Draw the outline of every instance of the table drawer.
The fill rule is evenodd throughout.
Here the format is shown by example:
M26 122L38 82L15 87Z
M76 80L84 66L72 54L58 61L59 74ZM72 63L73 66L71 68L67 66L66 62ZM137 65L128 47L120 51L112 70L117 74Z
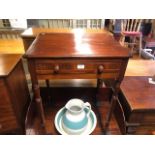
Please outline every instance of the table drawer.
M108 61L110 60L104 61L95 61L97 60L89 61L74 61L68 60L70 61L64 60L66 61L61 61L43 60L37 60L35 61L36 73L39 74L53 74L57 73L64 74L77 74L81 73L88 74L96 74L99 70L100 66L103 70L103 74L105 72L109 73L115 72L119 72L121 64L121 60L116 60Z

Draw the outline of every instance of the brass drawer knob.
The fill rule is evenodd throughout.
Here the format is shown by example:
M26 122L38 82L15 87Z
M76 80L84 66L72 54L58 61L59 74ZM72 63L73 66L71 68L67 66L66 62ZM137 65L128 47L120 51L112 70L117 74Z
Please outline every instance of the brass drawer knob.
M99 65L98 68L98 72L99 74L103 73L104 69L103 65Z
M59 65L55 65L54 69L54 73L58 73L59 71Z

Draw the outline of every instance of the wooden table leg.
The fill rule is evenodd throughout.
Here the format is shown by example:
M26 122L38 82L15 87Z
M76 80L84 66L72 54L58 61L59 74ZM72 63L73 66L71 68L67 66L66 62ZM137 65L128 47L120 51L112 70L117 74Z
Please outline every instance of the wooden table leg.
M96 95L95 100L94 104L95 102L95 107L97 114L98 122L101 128L102 132L102 134L105 134L104 126L103 122L103 118L101 114L100 113L100 109L99 111L100 106L99 99L100 88L102 88L103 83L103 79L97 79L97 84L96 93L95 97Z
M49 105L51 103L51 99L50 90L50 84L49 80L46 79L46 83L47 91L48 103Z
M38 110L37 111L39 115L40 119L41 117L41 122L44 128L45 126L45 117L43 108L42 99L41 100L39 85L36 84L36 86L35 84L33 89L34 89L35 103L37 104L37 108Z

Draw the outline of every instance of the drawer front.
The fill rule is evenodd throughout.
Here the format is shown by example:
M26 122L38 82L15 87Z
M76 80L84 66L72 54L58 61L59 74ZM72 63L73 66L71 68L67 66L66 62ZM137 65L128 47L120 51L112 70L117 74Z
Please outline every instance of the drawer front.
M103 73L110 73L119 72L121 64L121 60L117 60L111 61L113 60L98 61L94 60L90 61L87 60L79 61L67 60L63 61L41 60L37 60L35 61L36 73L39 74L53 74L53 75L57 73L58 74L93 74L97 74L99 70L99 69L102 65L103 71Z
M14 112L12 108L12 107L8 94L7 90L3 81L4 80L0 80L0 132L4 132L12 130L17 128L17 124L15 114L14 116Z

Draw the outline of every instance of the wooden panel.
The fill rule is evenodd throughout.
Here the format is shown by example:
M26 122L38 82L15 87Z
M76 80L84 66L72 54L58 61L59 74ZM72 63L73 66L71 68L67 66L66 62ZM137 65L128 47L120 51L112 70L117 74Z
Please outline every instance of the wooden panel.
M82 34L77 32L73 33L43 33L39 34L33 43L33 47L32 45L28 50L26 54L27 57L44 58L65 58L70 57L74 58L85 57L91 58L100 57L104 57L104 58L108 57L123 58L121 57L128 58L129 56L129 49L126 48L121 46L113 37L108 34L92 33L84 33Z
M12 70L18 62L20 60L21 56L21 54L0 54L0 77L5 76L7 76Z
M98 60L100 61L94 60L74 60L37 60L35 61L36 69L36 73L39 74L54 74L55 72L55 67L58 66L59 68L59 69L58 73L63 74L67 74L65 73L71 74L75 73L79 74L84 73L88 74L92 73L93 74L97 74L99 67L99 66L103 66L103 71L104 73L113 72L119 72L121 64L121 60L113 60L113 61L109 59L110 60L103 60L105 61Z
M25 75L22 64L22 61L20 60L17 65L8 77L6 78L8 89L9 90L12 103L13 104L12 106L13 110L14 108L15 114L20 125L24 126L25 117L29 102L30 102L30 97L27 84Z
M37 78L41 80L48 79L97 79L98 77L106 79L117 79L119 77L119 73L103 73L103 74L99 76L96 74L88 74L84 73L86 74L56 74L52 75L51 73L51 75L49 74L37 75Z
M0 39L0 53L3 54L1 53L5 54L3 53L7 54L5 53L14 54L20 53L18 54L23 54L24 52L23 42L21 38L17 39Z
M25 51L26 53L26 51L30 46L38 34L45 32L48 33L73 33L74 31L74 29L62 28L64 29L60 28L30 28L26 30L22 33L21 38L22 36ZM104 34L105 33L109 33L109 35L113 35L111 33L106 31L107 30L101 29L83 29L85 32L90 33L100 33Z
M6 132L17 128L18 125L16 121L16 116L15 118L14 112L12 108L12 105L10 99L8 95L8 91L5 86L4 80L0 79L0 132Z
M155 99L154 91L155 93L155 89L154 85L149 83L148 80L149 77L125 77L121 85L121 89L132 111L133 110L150 110L154 109L155 111L155 102L154 97Z
M70 28L72 29L66 28L29 28L27 29L21 34L22 38L26 38L35 37L39 34L43 32L46 33L70 33L74 32L74 29ZM89 28L91 29L83 29L85 32L90 33L108 33L112 35L111 33L103 29L93 29Z
M142 111L133 111L131 114L131 115L129 119L129 124L131 121L131 123L135 122L133 123L147 124L147 125L150 124L154 124L155 126L155 110L150 111L152 110L146 111L148 110L144 110Z
M137 132L143 125L143 130L146 130L146 132L149 128L154 129L155 125L155 104L154 96L155 98L154 91L155 86L149 83L148 82L148 77L142 76L140 77L135 76L131 77L125 77L121 85L121 89L122 93L120 93L119 98L120 101L125 115L125 119L128 125L127 128L128 128L128 132Z
M128 63L127 68L125 74L125 76L151 76L155 74L155 61L153 60L134 60L130 59Z
M0 77L0 133L11 133L24 134L24 131L25 117L28 105L30 101L30 97L27 84L25 75L21 59L21 55L4 54L6 55L0 55L0 59L2 63L3 73L8 73Z
M25 53L26 51L30 46L34 40L36 38L32 37L33 38L29 37L31 38L25 38L24 37L23 42L24 47Z

